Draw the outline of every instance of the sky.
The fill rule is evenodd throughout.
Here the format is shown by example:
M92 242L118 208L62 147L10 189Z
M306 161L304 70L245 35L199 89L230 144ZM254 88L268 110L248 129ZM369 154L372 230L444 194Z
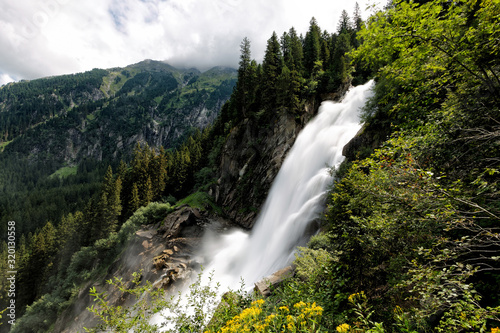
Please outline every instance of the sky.
M343 8L352 16L357 1L364 19L369 15L368 5L377 4L375 0L155 0L0 0L0 85L14 81L87 71L96 68L122 67L148 59L165 61L172 65L182 67L195 67L203 71L217 65L237 68L240 54L240 44L245 36L250 39L252 57L261 63L267 42L274 30L279 36L292 27L300 34L307 32L311 18L315 17L321 29L334 33Z

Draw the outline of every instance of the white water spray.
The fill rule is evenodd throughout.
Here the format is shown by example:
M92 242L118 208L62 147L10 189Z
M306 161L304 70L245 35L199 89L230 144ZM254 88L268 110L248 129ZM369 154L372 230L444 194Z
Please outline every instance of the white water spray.
M342 149L354 136L360 128L359 119L359 112L371 95L374 82L370 81L364 85L350 89L340 103L323 102L316 117L308 123L298 136L275 179L265 203L252 231L248 233L239 230L231 231L223 235L207 234L202 240L202 250L199 256L204 257L207 263L205 272L214 273L213 279L221 285L219 291L225 292L227 289L238 290L242 279L250 287L261 279L290 264L294 257L295 248L307 240L307 227L323 212L325 196L332 181L329 171L332 166L338 166L343 160ZM162 321L158 314L152 321L158 324ZM208 283L208 274L204 274L201 283ZM171 328L173 324L168 324L166 329ZM162 315L169 314L166 309Z
M330 166L338 166L343 160L342 149L354 136L360 128L359 119L359 109L363 107L368 97L372 94L371 89L374 83L370 81L364 85L352 88L340 103L323 102L316 117L308 123L298 136L294 145L289 152L272 186L268 196L254 227L250 234L240 231L234 231L215 239L204 239L204 254L209 257L207 268L208 272L214 271L216 280L224 287L236 289L242 278L247 286L251 286L260 279L292 263L295 247L303 241L307 229L311 222L317 218L324 208L325 195L332 180L329 170Z

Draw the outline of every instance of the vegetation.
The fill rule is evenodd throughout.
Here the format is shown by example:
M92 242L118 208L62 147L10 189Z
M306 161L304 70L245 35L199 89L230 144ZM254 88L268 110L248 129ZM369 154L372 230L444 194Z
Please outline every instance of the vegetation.
M165 318L173 331L210 332L253 331L264 332L497 332L500 325L500 264L499 147L500 65L498 55L500 36L500 4L497 0L419 1L398 0L373 15L365 24L356 6L352 21L344 10L335 33L322 32L314 18L304 38L292 28L279 38L275 32L269 39L262 65L251 59L249 39L242 40L238 81L215 123L204 131L191 132L176 149L153 149L146 145L136 145L131 159L101 170L103 182L81 209L65 213L60 223L44 222L43 227L24 236L18 244L19 288L27 291L18 302L28 307L13 331L47 331L59 311L69 304L84 279L95 277L116 257L127 238L141 224L158 222L173 206L158 201L186 204L219 212L205 192L213 184L223 144L232 127L244 120L263 129L271 120L284 113L300 116L302 105L326 92L341 91L351 83L362 83L370 74L376 78L375 95L364 110L364 146L335 172L335 186L331 191L321 233L310 240L309 247L298 250L296 275L277 287L266 300L232 291L224 296L220 306L215 309L220 294L217 286L202 286L198 279L186 299L167 299L148 284L139 284L140 274L135 276L136 286L128 289L120 280L109 281L125 293L148 296L129 309L109 305L106 295L91 291L97 305L91 309L104 323L98 329L154 331L159 328L149 321L152 315L167 307L172 313ZM128 110L128 101L135 100L137 108L120 124L140 123L149 109L166 110L194 102L200 91L211 93L197 72L161 72L157 75L144 74L138 65L100 80L99 91L115 98L82 114L93 126L116 110ZM41 128L23 120L18 125L4 128L4 153L20 145L11 133L31 132ZM55 184L78 184L81 165L75 175L66 175L67 165L55 164L44 175L62 175L49 180ZM176 95L158 91L173 83L180 74L189 87ZM55 122L65 117L64 112L50 112L39 121ZM380 147L372 149L373 133L388 137ZM95 70L86 76L92 77L106 74ZM29 177L21 182L29 189ZM8 251L4 242L1 253Z
M309 249L302 250L297 260L297 274L276 289L268 300L255 302L223 325L209 329L213 332L237 329L277 331L265 326L281 307L315 303L323 310L317 326L307 330L334 332L497 332L500 325L499 272L499 208L498 204L499 144L498 128L500 75L498 57L500 30L498 23L500 8L498 1L395 1L383 11L374 14L361 30L357 40L336 38L344 44L358 42L360 47L344 55L344 61L334 60L341 73L346 59L374 71L377 81L374 97L365 110L365 133L391 133L389 138L379 149L362 148L336 172L336 186L332 189L321 234L311 240ZM306 58L320 49L314 38L307 38L310 49L303 53ZM314 72L314 62L303 61L303 70L327 79L321 71ZM273 75L274 57L265 57L268 68L262 74ZM266 117L266 110L252 114L250 105L244 112L250 117ZM268 52L277 53L275 35L268 42ZM328 81L317 80L317 88L335 81L335 76L330 76ZM338 29L349 21L344 15ZM262 98L269 91L262 87ZM316 30L312 21L310 32ZM352 70L348 65L344 74Z

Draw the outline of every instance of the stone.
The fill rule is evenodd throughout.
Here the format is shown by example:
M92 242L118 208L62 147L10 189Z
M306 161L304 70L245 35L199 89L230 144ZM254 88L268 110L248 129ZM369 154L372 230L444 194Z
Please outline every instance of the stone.
M162 226L158 230L159 233L163 233L163 238L168 238L173 239L178 237L181 233L182 229L196 224L197 219L201 217L200 213L195 209L191 208L187 206L183 206L168 215L163 222Z
M255 283L254 290L263 296L269 296L271 293L271 289L278 286L282 282L286 279L293 276L295 270L293 266L288 266L266 277Z
M137 230L136 235L139 237L148 239L152 239L154 235L156 232L152 230L144 230L142 229L138 231Z

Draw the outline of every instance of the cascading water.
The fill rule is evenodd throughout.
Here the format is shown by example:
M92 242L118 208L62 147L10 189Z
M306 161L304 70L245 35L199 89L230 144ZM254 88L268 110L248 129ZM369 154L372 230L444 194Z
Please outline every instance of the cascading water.
M324 208L325 195L332 180L329 170L331 166L337 166L343 161L342 148L360 130L359 117L359 109L363 107L368 97L372 94L371 89L374 83L370 81L364 85L350 89L340 103L326 102L322 103L317 116L306 125L297 138L295 143L289 152L274 182L261 212L250 234L240 231L234 231L215 239L211 238L204 240L204 254L208 259L207 271L214 271L216 280L226 287L237 288L242 278L250 287L260 279L284 267L293 260L294 249L300 244L310 223L317 218Z
M359 119L359 110L365 103L368 97L372 94L371 89L374 83L370 81L364 85L352 88L340 103L326 102L322 104L316 117L308 123L298 136L275 179L265 203L252 231L248 233L240 230L231 231L222 235L207 234L202 240L202 249L198 257L204 257L206 263L205 272L213 273L212 281L216 281L220 286L220 292L229 289L239 289L242 278L246 286L251 286L262 278L286 266L292 261L295 248L306 240L306 231L311 222L315 220L323 210L325 195L332 180L329 170L333 166L337 166L343 161L342 149L347 142L352 139L360 128ZM158 324L162 321L158 314L152 321ZM201 284L207 283L210 278L205 274ZM165 310L162 315L168 315L169 310Z

